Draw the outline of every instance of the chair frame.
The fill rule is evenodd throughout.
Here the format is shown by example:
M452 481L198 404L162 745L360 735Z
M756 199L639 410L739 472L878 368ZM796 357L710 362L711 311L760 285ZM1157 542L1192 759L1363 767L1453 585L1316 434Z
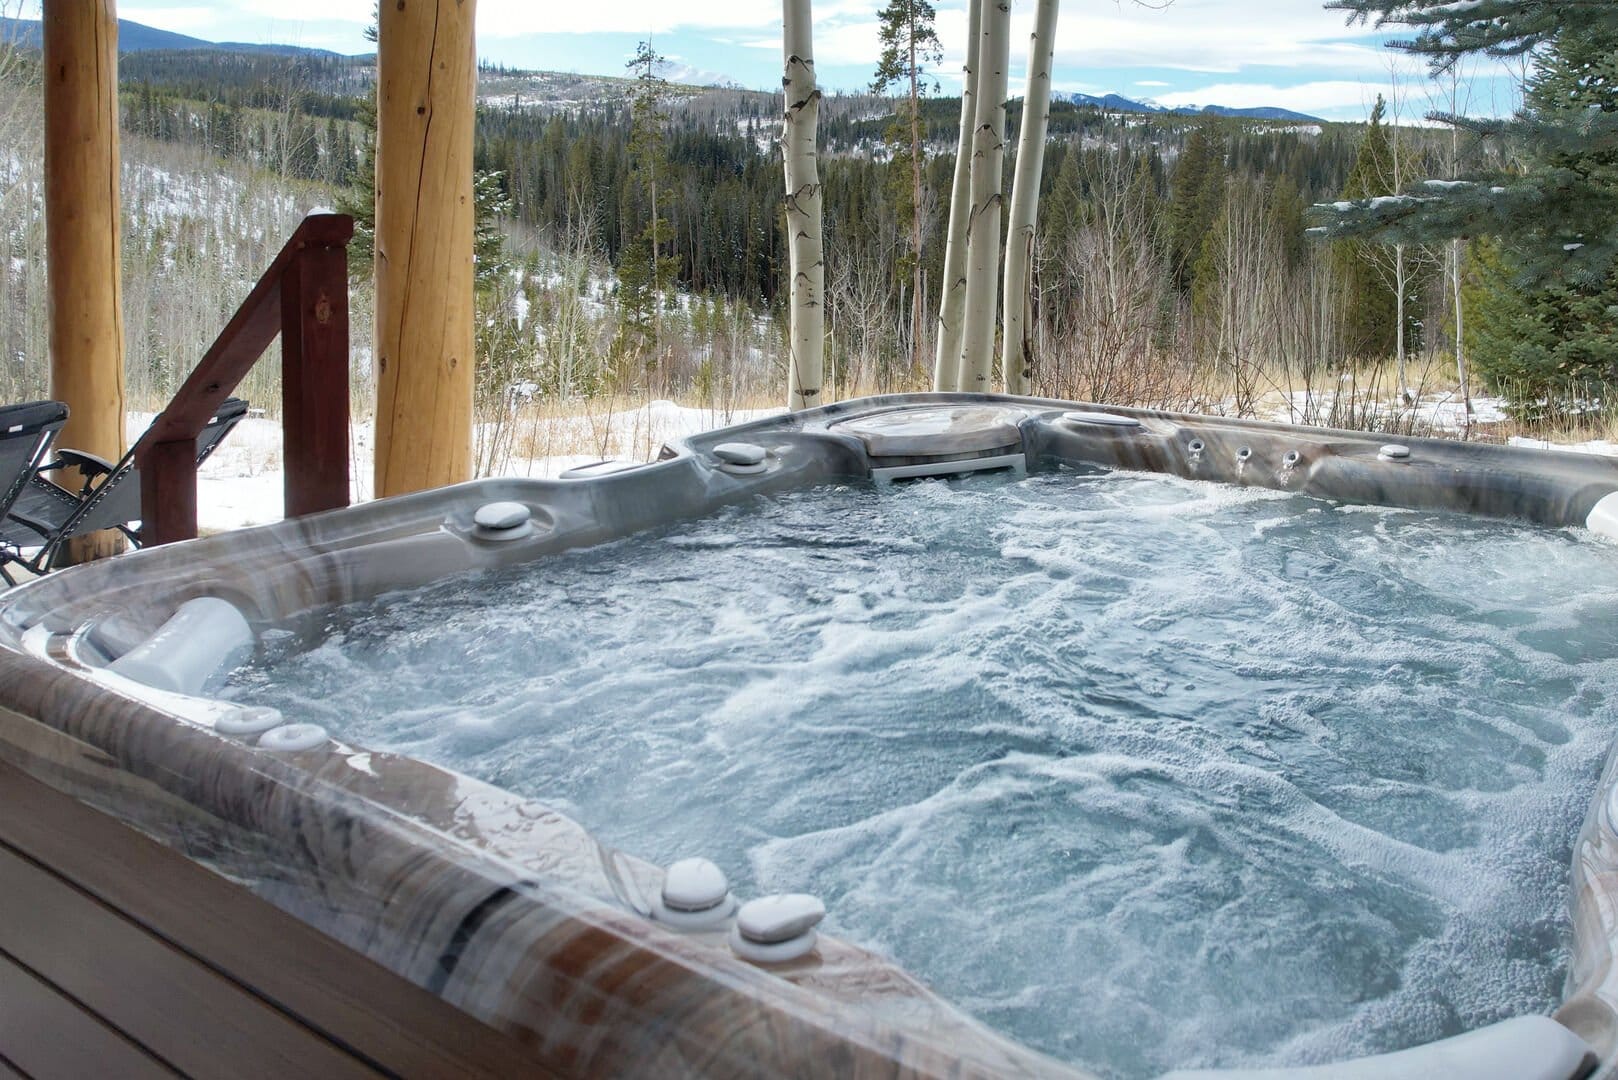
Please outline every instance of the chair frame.
M69 408L60 401L46 400L19 404L0 410L3 414L24 416L36 409L41 419L31 423L27 421L0 431L0 437L7 439L33 438L36 442L33 451L23 466L0 493L0 520L4 519L44 465L53 448L54 440L69 416ZM0 540L0 579L11 585L17 584L6 568L9 563L23 561L7 554L5 541Z
M83 523L115 492L128 483L139 483L134 479L136 455L134 447L115 463L88 452L63 448L50 460L38 466L28 481L36 489L73 506L67 517L55 525L9 508L5 518L39 535L42 544L31 558L0 549L0 575L15 585L13 577L3 569L7 562L16 563L35 576L55 569L63 545L74 536L97 529L86 529ZM201 447L196 459L199 467L247 414L249 404L240 398L229 398L222 404L204 429L207 440L198 439ZM139 516L107 522L98 527L118 530L138 549L142 545L139 531L130 527L130 522ZM43 475L69 468L79 469L81 481L77 492ZM161 413L152 423L162 422Z

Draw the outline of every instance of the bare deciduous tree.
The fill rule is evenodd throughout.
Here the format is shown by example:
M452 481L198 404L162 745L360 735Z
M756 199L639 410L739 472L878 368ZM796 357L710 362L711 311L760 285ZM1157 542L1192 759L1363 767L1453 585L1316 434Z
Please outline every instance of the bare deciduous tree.
M1090 196L1084 219L1054 258L1054 271L1065 283L1061 308L1046 314L1054 324L1050 365L1037 372L1039 392L1083 400L1129 403L1160 407L1182 407L1191 399L1194 367L1186 355L1160 347L1158 332L1172 297L1172 278L1163 245L1153 233L1149 178L1133 172L1123 155L1104 147L1088 156L1083 176Z

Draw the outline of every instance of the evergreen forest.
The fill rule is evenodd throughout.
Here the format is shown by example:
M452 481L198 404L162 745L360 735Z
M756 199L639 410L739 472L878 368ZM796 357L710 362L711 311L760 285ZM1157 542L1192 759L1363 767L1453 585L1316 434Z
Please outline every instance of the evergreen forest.
M1503 397L1519 421L1540 422L1599 412L1618 370L1618 295L1610 275L1580 282L1525 282L1519 256L1487 236L1441 239L1310 238L1311 206L1382 201L1426 177L1500 173L1524 166L1491 132L1420 122L1441 101L1435 88L1390 87L1363 123L1308 123L1051 106L1033 267L1033 388L1045 395L1408 431L1420 426L1418 402L1438 396L1466 403L1480 393ZM653 56L616 79L482 67L475 144L479 224L479 412L486 421L527 402L633 395L760 403L780 396L785 262L779 95L664 83ZM350 264L355 288L356 408L368 407L368 217L375 120L373 58L189 50L127 54L120 64L130 271L151 270L151 289L133 288L129 326L132 393L157 402L201 352L301 211L328 204L356 214L360 227ZM828 397L926 387L937 305L960 99L933 94L916 100L913 130L900 93L827 94L818 124L824 209ZM37 53L7 51L0 74L11 101L0 128L10 192L0 203L8 280L6 397L39 396L44 378L37 144L26 123L37 104ZM1597 34L1544 50L1525 90L1525 109L1559 108L1571 93L1587 108L1618 112L1618 80L1588 77L1618 52ZM919 169L900 129L919 138ZM1021 102L1012 99L1007 129L1016 129Z

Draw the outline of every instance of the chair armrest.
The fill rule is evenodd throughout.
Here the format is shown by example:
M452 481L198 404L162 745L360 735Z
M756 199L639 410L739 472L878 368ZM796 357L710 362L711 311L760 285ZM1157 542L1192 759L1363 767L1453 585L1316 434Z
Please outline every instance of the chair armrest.
M39 534L43 541L48 541L55 532L49 523L29 516L14 509L7 517L11 521L15 522Z
M77 468L80 472L82 482L79 492L80 499L86 496L96 487L99 480L111 474L117 466L101 457L89 452L66 448L58 448L53 459L39 467L38 472L42 473L67 468Z
M112 472L115 466L104 458L88 452L71 449L58 448L54 459L40 467L40 471L45 471L63 468L78 468L86 478Z

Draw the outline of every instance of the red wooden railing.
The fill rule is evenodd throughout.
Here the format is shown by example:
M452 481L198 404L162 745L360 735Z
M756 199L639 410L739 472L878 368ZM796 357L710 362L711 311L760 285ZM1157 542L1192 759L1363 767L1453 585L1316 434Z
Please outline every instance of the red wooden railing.
M287 517L349 505L349 300L347 282L347 245L353 234L353 218L339 214L312 214L304 219L159 418L133 447L141 481L142 543L146 546L193 538L197 535L196 441L203 428L279 334L282 339L282 417L285 473L284 506Z

